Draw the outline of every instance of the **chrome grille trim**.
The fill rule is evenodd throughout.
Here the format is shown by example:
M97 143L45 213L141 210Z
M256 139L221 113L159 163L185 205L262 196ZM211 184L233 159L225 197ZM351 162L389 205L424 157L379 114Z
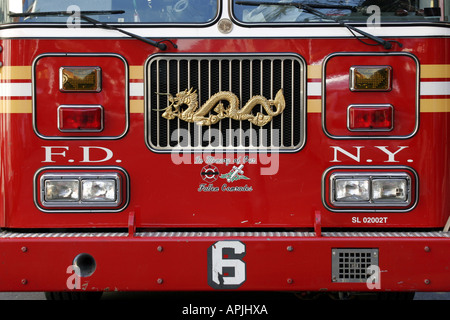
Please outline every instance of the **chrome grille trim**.
M292 53L262 54L155 54L147 60L145 68L145 107L146 139L147 147L156 152L168 152L181 149L188 152L198 152L207 150L219 152L242 151L254 152L260 149L269 151L296 152L304 146L306 139L306 63L302 57ZM213 95L222 91L230 91L238 97L241 108L252 96L261 95L268 99L274 99L278 90L283 89L286 105L285 110L262 128L247 121L239 121L226 118L210 126L199 126L194 123L185 122L177 118L170 120L165 119L161 116L165 108L169 106L167 94L175 94L192 88L198 92L198 109ZM182 130L190 136L185 140L178 134ZM255 106L253 113L264 111L261 106Z
M11 238L94 238L115 237L126 237L129 233L121 232L20 232L2 231L0 234L0 239Z
M199 237L212 238L222 237L229 238L247 237L280 238L305 238L312 237L319 239L314 232L283 232L257 231L249 232L245 231L239 232L206 232L184 231L186 232L176 231L173 232L165 231L159 232L138 232L133 236L143 238L201 238ZM15 238L102 238L125 237L129 236L127 232L35 232L26 232L0 231L0 239ZM450 238L450 232L445 232L436 231L432 232L322 232L322 238L336 238L349 237L354 238L358 237L365 238L385 238L389 237L398 238Z
M391 237L398 238L412 238L410 237L419 238L450 238L450 232L444 232L437 231L433 232L328 232L322 233L322 236L327 237L355 237L374 238L378 238L376 237L383 238Z
M239 237L265 237L280 238L303 237L314 237L316 233L312 232L265 232L260 232L145 232L139 233L135 236L142 237L181 237L209 237L213 238L232 237L234 238Z

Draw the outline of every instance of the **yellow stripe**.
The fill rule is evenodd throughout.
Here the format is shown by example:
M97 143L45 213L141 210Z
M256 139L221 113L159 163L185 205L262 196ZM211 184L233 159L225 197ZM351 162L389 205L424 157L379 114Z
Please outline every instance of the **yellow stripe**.
M0 100L0 113L32 113L32 100ZM450 112L450 99L420 99L420 111L425 113L434 112ZM308 113L321 113L321 99L308 99L307 104L307 109ZM130 113L144 113L144 100L130 100Z
M450 65L446 65L442 64L444 65L421 65L420 72L421 70L421 78L450 78Z
M130 106L129 104L130 112L131 113L144 113L144 100L130 100Z
M30 80L32 75L31 66L5 66L0 68L0 80ZM0 113L32 113L32 100L0 100ZM434 112L450 112L450 99L420 99L420 111L425 113ZM450 78L450 65L421 65L421 78ZM307 65L308 79L321 79L322 65ZM130 79L139 80L143 80L144 76L144 66L130 66ZM321 99L308 99L307 113L321 113ZM130 100L130 113L144 113L144 100Z
M0 113L32 113L32 100L0 100ZM130 113L144 113L144 100L130 100Z
M32 71L31 66L4 66L0 68L0 80L17 80L21 79L26 80L31 80L32 76ZM143 80L144 78L143 70L143 66L130 66L130 71L129 78L136 80Z
M321 109L322 105L321 103L321 99L308 99L307 102L307 112L310 113L321 113Z
M32 113L32 100L0 100L0 113ZM420 99L420 112L426 113L435 112L450 112L450 99ZM307 104L308 104L307 109L308 113L321 113L321 99L308 99ZM130 100L130 113L144 113L144 100Z
M321 100L319 99L309 99L307 102L308 106L307 107L307 112L310 113L321 113ZM144 100L130 100L130 113L144 113Z
M450 78L450 65L446 64L426 64L420 66L420 76L422 79L431 78ZM308 79L322 79L322 65L308 65L308 76L307 74Z
M429 112L450 112L450 99L421 99L420 102L420 112L426 113Z
M0 100L0 113L32 113L32 100ZM144 113L144 100L130 100L129 109L130 107L130 113Z
M144 78L143 66L130 66L130 72L129 77L130 79L139 80L143 80Z
M4 66L0 68L0 80L11 80L26 79L28 80L32 78L32 73L31 66ZM425 64L420 67L421 74L421 78L450 78L450 65L446 64ZM322 65L307 65L307 75L308 79L321 79L322 75ZM139 80L144 80L144 66L137 66L130 66L130 79Z
M450 99L420 99L420 112L426 113L435 112L450 112ZM307 113L321 113L321 107L322 107L320 99L308 99L307 104Z
M23 79L30 80L32 77L32 72L31 66L4 66L0 68L0 80L14 80Z
M307 102L307 112L310 113L321 113L321 100L319 99L309 99ZM144 113L144 100L130 100L130 113Z
M450 65L443 64L441 65L433 65L421 65L421 78L450 78ZM307 79L322 79L322 65L307 65ZM143 66L130 66L130 79L136 79L143 80L144 76L144 70Z
M308 65L307 68L307 78L310 79L321 79L322 77L322 65Z
M0 113L32 113L32 101L30 100L0 100Z

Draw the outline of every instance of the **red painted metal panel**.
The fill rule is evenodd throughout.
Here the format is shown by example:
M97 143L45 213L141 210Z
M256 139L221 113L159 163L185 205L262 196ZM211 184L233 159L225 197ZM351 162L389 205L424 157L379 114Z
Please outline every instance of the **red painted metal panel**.
M36 117L36 130L42 135L48 137L74 137L93 136L97 137L112 136L121 136L126 130L127 126L126 117L127 107L126 103L127 81L127 67L120 57L103 55L93 56L57 56L49 54L37 58L33 70L35 77L33 84L35 89L34 100L34 117ZM104 111L104 129L98 133L61 132L58 128L57 115L60 105L76 106L85 105L101 105ZM101 90L97 92L64 92L60 90L61 75L59 70L63 67L99 67L101 71Z
M334 56L327 61L325 75L325 95L326 103L325 107L326 115L325 128L332 136L408 136L414 133L419 119L416 118L416 111L418 107L417 98L419 87L417 76L419 71L413 57L406 55L402 56L362 55L348 53L348 55ZM350 132L347 127L347 110L350 105L372 105L392 105L394 109L394 123L393 130L388 132ZM387 65L392 66L392 90L386 92L350 91L350 68L354 66L382 66Z
M1 291L66 291L73 288L74 272L68 268L79 253L88 253L96 260L96 269L90 277L81 277L80 290L95 291L168 291L172 290L201 291L212 290L208 273L208 250L219 243L237 241L245 246L245 255L238 260L243 262L244 278L235 290L297 291L446 291L450 285L447 267L450 262L448 255L448 238L429 238L411 237L405 238L347 237L248 237L244 236L228 237L157 237L121 237L92 238L86 236L72 238L56 237L2 239L0 254ZM365 282L357 283L345 283L333 282L331 272L331 257L333 248L379 248L380 287L370 289ZM232 264L228 277L235 278L237 264ZM237 261L232 257L224 256L224 261Z
M363 227L407 227L444 227L450 207L446 189L450 179L448 168L448 148L440 148L449 143L449 113L437 113L429 112L420 114L420 130L414 137L404 140L363 141L359 140L346 141L327 138L321 129L321 113L307 113L307 143L302 150L293 154L275 154L265 159L255 154L256 164L246 164L244 171L250 179L246 184L252 187L253 192L200 192L202 164L195 164L195 155L189 156L190 164L175 164L170 154L157 154L150 151L144 144L144 113L130 113L129 130L122 139L113 141L53 141L40 139L32 130L32 114L6 113L1 114L4 131L2 152L5 193L3 226L14 228L89 227L127 227L129 211L140 205L141 213L136 216L137 227L225 227L262 228L266 227L313 228L314 210L322 210L322 227L362 227L351 222L354 216L386 217L387 224L368 224ZM396 213L355 215L329 212L323 208L320 192L323 172L335 165L404 165L416 170L420 181L419 200L416 209L407 213ZM120 166L130 174L131 193L129 207L121 213L106 214L47 214L38 210L32 200L36 191L32 187L35 173L43 167L90 165ZM188 52L202 52L240 51L276 52L281 46L284 52L296 52L304 57L308 65L320 64L331 53L330 48L337 52L353 52L372 49L352 40L322 39L308 40L303 39L270 41L244 39L224 40L217 39L205 40L180 39L176 42ZM130 66L142 66L155 49L138 41L77 40L77 52L113 52L123 56ZM9 64L30 66L37 55L52 52L72 52L72 40L3 40L5 52L21 51L28 54L12 56ZM417 56L421 64L449 64L448 56L432 49L446 44L444 39L401 39L405 50ZM395 64L401 59L401 66L415 67L407 57L383 57L383 64ZM60 65L70 63L73 58L76 64L98 64L102 58L94 58L88 62L66 56ZM260 170L271 166L277 170L275 175L262 175ZM215 164L221 174L227 173L232 165ZM89 146L91 162L86 162L85 151ZM111 150L114 156L109 159L102 147ZM354 156L350 158L335 148L341 148ZM387 152L396 153L392 163ZM356 57L358 64L366 63L364 59ZM410 87L410 83L401 88L402 93ZM379 150L378 146L385 146L387 151ZM228 155L232 161L239 155ZM222 188L222 183L215 183L215 187ZM403 95L397 101L410 98ZM406 71L411 78L415 72ZM312 102L316 96L307 96ZM53 61L48 67L56 68ZM14 148L18 143L24 148ZM309 52L310 47L318 48Z

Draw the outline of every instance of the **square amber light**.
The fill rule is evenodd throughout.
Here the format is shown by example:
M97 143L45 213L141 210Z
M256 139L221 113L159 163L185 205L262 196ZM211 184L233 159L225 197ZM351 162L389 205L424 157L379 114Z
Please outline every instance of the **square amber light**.
M60 79L60 90L63 92L101 92L101 67L61 67L60 70L59 81Z
M392 67L388 66L352 66L350 69L350 91L390 91L391 89Z

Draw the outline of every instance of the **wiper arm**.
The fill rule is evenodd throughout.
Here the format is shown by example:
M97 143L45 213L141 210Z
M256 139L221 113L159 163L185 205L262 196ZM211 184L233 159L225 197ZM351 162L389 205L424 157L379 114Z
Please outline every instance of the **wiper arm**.
M287 6L294 6L300 9L303 9L303 6L311 8L328 9L343 9L350 10L356 13L357 9L355 6L344 5L322 4L305 4L298 2L277 2L255 1L251 1L241 0L243 1L238 1L234 2L237 4L248 5L258 6L256 5L264 5ZM305 8L307 11L309 10ZM318 12L321 14L323 13Z
M257 6L262 5L287 6L293 6L315 15L323 19L331 20L345 27L350 30L353 35L359 40L360 40L353 32L353 31L358 33L370 39L383 46L387 50L392 48L392 43L383 39L361 30L348 24L343 21L329 16L315 9L316 8L335 8L355 10L355 8L351 6L330 5L312 4L307 4L300 2L276 2L256 1L252 1L238 0L236 4ZM395 41L401 47L402 45L396 41ZM366 44L368 43L362 42Z
M118 31L129 36L144 42L160 49L161 50L167 50L167 45L161 41L167 41L171 42L175 49L177 46L169 40L163 40L158 42L150 39L145 38L130 32L121 29L103 22L101 22L90 17L88 15L120 14L126 13L124 10L112 10L108 11L79 11L79 17L84 20L102 28ZM15 13L9 13L9 17L22 17L45 16L70 16L74 14L74 12L66 11L52 11L50 12L37 12Z
M23 17L44 16L62 16L73 15L74 13L75 12L61 11L60 11L38 12L40 11L36 12L33 12L15 13L10 12L9 15L11 17ZM122 14L126 12L123 10L102 10L100 11L80 11L80 14L91 15L97 15L118 14Z
M100 21L94 19L82 13L80 13L80 18L95 25L97 25L105 29L115 30L134 38L144 42L160 49L161 50L166 50L168 46L164 43L145 38L130 32L123 30L119 28ZM173 42L172 44L176 49L177 47Z

